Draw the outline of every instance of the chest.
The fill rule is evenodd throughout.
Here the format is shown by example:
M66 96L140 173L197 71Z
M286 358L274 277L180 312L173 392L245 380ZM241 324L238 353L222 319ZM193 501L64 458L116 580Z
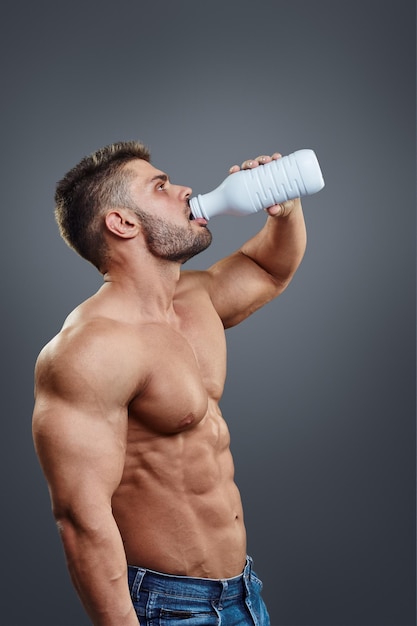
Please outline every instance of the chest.
M226 372L226 345L223 327L216 313L209 307L203 307L189 303L179 303L176 309L176 323L172 325L151 325L148 331L146 354L149 360L149 371L148 382L145 388L131 404L130 409L131 417L160 432L178 432L196 425L205 417L211 400L218 401L222 395Z

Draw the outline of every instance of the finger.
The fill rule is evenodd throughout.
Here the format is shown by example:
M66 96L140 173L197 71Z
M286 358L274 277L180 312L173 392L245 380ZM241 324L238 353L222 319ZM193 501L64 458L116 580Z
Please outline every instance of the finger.
M266 211L270 216L275 217L286 217L292 212L296 210L301 210L302 208L301 202L300 198L295 198L273 206L266 209Z
M271 161L272 159L272 157L268 155L263 155L259 156L255 159L257 160L259 164L263 164Z
M229 168L229 174L234 173L242 169L251 169L256 167L261 164L264 164L282 157L281 153L276 152L271 155L273 156L265 155L261 155L254 159L250 159L243 162L241 166L235 165Z
M242 163L241 169L251 169L257 167L258 167L259 164L257 160L253 159L251 160L247 160Z
M272 217L280 217L284 215L285 213L285 208L284 203L282 203L273 206L266 209L266 212Z

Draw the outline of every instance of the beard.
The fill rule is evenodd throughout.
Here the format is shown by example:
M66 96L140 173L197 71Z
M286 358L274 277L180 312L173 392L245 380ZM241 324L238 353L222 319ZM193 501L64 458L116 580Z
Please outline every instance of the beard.
M158 258L183 264L191 258L208 248L212 240L212 233L205 227L200 227L198 230L191 228L191 220L188 227L175 225L170 225L162 219L148 214L136 208L134 212L140 219L148 251Z

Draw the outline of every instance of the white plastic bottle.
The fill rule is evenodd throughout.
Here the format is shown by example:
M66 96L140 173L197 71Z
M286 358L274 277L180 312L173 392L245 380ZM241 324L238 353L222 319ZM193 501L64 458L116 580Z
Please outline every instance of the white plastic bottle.
M246 215L254 213L290 199L313 194L321 190L325 184L317 158L313 150L303 149L255 168L240 171L228 176L216 189L206 194L195 196L190 199L191 212L194 218L202 218L208 220L217 215Z

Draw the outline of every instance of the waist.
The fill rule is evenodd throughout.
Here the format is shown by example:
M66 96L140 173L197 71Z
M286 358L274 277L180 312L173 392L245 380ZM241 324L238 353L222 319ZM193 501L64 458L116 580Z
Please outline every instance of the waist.
M134 597L138 595L140 590L165 594L173 593L177 593L190 598L206 599L211 601L217 599L225 599L245 595L251 575L252 567L252 559L248 555L243 571L240 575L230 578L221 578L217 579L172 575L147 569L129 565L128 568L128 581L131 592Z

